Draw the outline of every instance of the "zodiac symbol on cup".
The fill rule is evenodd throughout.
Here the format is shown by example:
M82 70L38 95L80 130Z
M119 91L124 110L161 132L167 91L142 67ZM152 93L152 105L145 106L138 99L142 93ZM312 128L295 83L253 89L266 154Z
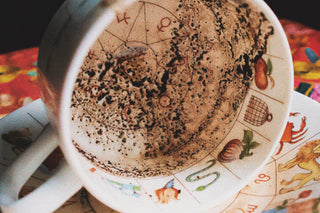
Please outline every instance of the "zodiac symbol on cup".
M171 24L171 19L169 17L165 17L160 20L160 25L157 25L158 32L164 32L163 28L166 28L170 26Z
M306 130L306 118L305 116L301 118L300 130L293 130L294 128L294 123L288 121L285 129L279 143L280 143L280 147L277 153L276 152L277 156L282 151L284 143L294 144L299 142L304 139L304 135L305 135L308 129L308 127ZM290 117L296 116L300 114L301 113L294 112L296 113L290 113Z
M208 187L214 183L218 180L220 176L220 172L217 171L206 174L202 176L198 176L198 174L202 173L209 169L213 166L215 165L216 161L215 159L211 160L210 160L206 163L211 163L208 166L198 171L193 173L186 177L186 181L189 182L193 182L198 181L207 177L212 176L210 175L215 175L215 177L212 181L205 185L202 185L196 188L196 191L202 191L206 189ZM197 176L194 178L192 177Z

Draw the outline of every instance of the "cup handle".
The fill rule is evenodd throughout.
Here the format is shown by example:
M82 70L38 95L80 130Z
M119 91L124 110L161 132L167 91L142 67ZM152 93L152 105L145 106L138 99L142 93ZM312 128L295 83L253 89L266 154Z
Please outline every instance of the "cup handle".
M60 206L73 195L83 186L79 178L71 169L64 159L61 161L55 173L50 178L31 193L20 199L18 198L19 192L28 179L47 157L58 145L58 138L57 134L53 129L51 125L46 125L37 140L10 165L0 176L0 212L3 211L3 213L10 212L28 212L37 213L52 212Z

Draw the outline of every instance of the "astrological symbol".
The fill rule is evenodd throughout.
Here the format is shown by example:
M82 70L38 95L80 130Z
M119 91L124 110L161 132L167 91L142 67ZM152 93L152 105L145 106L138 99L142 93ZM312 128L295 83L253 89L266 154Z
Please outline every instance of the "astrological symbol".
M244 210L241 208L236 208L239 210L244 213L251 213L255 212L255 210L259 207L256 205L248 204L247 208L248 209Z
M271 178L271 177L265 174L261 173L260 175L259 173L257 180L256 178L254 182L257 184L258 184L262 182L266 182L270 180Z
M259 207L256 205L249 204L248 207L248 208L246 212L249 213L255 212L255 210Z
M169 62L167 65L169 67L174 67L183 65L187 63L188 61L188 56L175 56L177 57L173 57Z
M175 61L174 65L181 66L179 65L183 65L188 62L188 56L182 56L176 60Z
M244 213L246 213L243 209L239 208L236 208L239 210Z
M125 105L123 109L119 112L119 114L123 120L125 120L129 123L131 123L132 120L131 119L128 112L131 111L130 106L131 105Z
M215 175L215 177L212 181L205 185L198 186L196 189L196 191L202 191L206 189L208 187L214 183L218 180L220 176L220 172L217 171L208 173L202 176L199 176L199 174L204 172L209 169L213 166L215 165L216 161L215 159L211 160L210 160L206 163L210 163L208 166L198 171L193 173L186 177L186 181L189 182L195 182L208 177L212 175Z
M123 20L127 25L128 23L128 21L127 20L131 18L127 16L126 12L124 12L123 17L124 18L120 19L117 14L117 19L118 23L122 22Z
M160 20L160 25L157 25L158 32L164 32L163 28L166 28L170 26L171 24L171 19L169 17L165 17Z
M94 59L92 58L96 57L96 55L94 51L93 50L89 50L88 54L87 55L90 59Z

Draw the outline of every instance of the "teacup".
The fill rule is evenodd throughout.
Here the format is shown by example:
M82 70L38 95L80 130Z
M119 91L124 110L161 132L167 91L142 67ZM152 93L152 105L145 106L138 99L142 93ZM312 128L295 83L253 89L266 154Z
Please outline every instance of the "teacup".
M69 0L61 7L48 27L39 50L39 82L50 123L41 136L0 178L0 199L2 212L49 212L54 210L83 186L104 204L123 212L156 212L160 211L185 212L204 211L222 202L240 190L263 166L274 150L285 126L290 109L293 72L290 50L285 35L277 18L263 1L232 0L206 1L202 0L158 1L135 1L131 0L115 1ZM59 144L68 163L64 163L53 177L33 193L19 200L17 195L20 188L45 158ZM33 205L36 201L43 204L43 208ZM51 194L54 199L50 200L46 194Z

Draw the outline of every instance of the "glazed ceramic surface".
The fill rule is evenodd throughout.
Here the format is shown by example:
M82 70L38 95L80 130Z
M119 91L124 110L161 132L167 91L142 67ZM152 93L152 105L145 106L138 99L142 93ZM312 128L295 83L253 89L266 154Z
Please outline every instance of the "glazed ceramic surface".
M311 164L306 167L299 167L299 162L293 163L291 168L279 170L289 162L293 162L296 157L304 152L310 153L310 157L318 159L317 150L315 145L320 138L320 134L318 126L320 118L319 104L299 93L293 92L293 103L284 133L280 141L277 142L277 147L271 157L266 164L251 180L248 184L230 198L207 211L208 212L244 212L248 211L257 212L310 212L312 208L316 212L319 208L319 199L320 195L319 188L319 179L311 177L305 181L297 180L286 186L285 182L288 182L292 178L312 170L316 171L319 164ZM40 101L36 101L11 114L0 122L1 128L1 136L2 140L0 144L2 152L0 157L1 171L4 171L17 157L27 144L31 144L40 133L44 125L48 124L48 120L45 115L45 106ZM67 212L85 212L89 211L102 212L115 212L113 209L109 208L101 203L95 198L83 189L67 201L56 212L62 213ZM62 156L56 151L36 172L22 189L20 195L24 196L32 190L36 188L46 180L56 167ZM113 193L117 192L126 196L139 198L142 194L142 188L141 188L105 180L107 185L113 186L115 190ZM308 161L309 155L301 158L301 162ZM287 140L289 134L292 136L293 140ZM178 200L170 199L170 202L181 202ZM166 187L170 186L171 180L168 180ZM155 198L157 205L169 205L159 203ZM151 196L156 197L156 192L152 192ZM173 188L176 188L176 184L172 184ZM9 120L15 120L11 123ZM93 174L96 171L92 169ZM212 175L212 181L215 175ZM162 188L166 185L164 185L158 188ZM215 194L216 197L221 194Z
M54 18L47 31L40 49L39 63L40 79L42 90L42 97L46 105L50 122L59 133L60 145L65 156L72 169L80 178L85 187L100 201L113 208L124 212L141 211L141 206L147 211L151 212L164 211L174 212L187 211L203 211L224 201L234 195L252 179L260 171L275 149L287 122L291 101L293 82L293 75L291 55L285 35L276 17L263 1L258 0L250 3L250 11L254 11L258 16L261 24L267 20L270 26L266 37L252 46L251 55L242 55L235 63L241 63L238 67L241 71L250 73L242 100L237 106L232 119L229 123L230 127L223 136L207 149L205 154L187 167L180 171L174 171L170 174L166 173L162 176L139 178L128 178L112 175L104 170L96 163L92 163L92 155L83 152L71 142L70 111L72 91L79 71L86 57L93 57L89 50L101 35L106 39L102 46L115 52L122 46L128 46L133 43L138 43L153 50L159 50L158 46L162 46L168 41L176 39L173 35L165 32L174 32L174 28L184 23L184 18L192 19L197 16L197 11L192 11L192 3L182 1L185 8L188 12L181 20L171 6L166 9L166 4L155 1L125 1L121 3L112 4L107 1L98 2L85 0L80 2L76 1L69 1L65 3ZM223 15L222 20L230 20L231 16L249 6L243 1L228 1L227 4L234 5L234 11L226 10L224 14L214 13L220 8L208 7L208 15L216 16ZM237 49L225 42L224 50L232 57L242 52L241 44ZM185 55L176 63L177 69L189 60L200 61L196 58L187 59L190 55L186 50ZM224 23L216 21L217 27L217 36L223 31L228 39L229 31L223 27ZM253 38L259 37L263 31L254 32L254 28L245 30L246 34L252 33ZM235 16L234 19L240 22L246 17ZM188 33L180 38L194 39ZM162 107L168 101L159 102ZM262 48L255 49L257 45ZM222 100L228 104L227 99ZM201 16L196 17L201 21ZM221 122L218 118L215 122ZM248 62L251 56L252 60ZM224 89L228 88L227 84Z
M140 179L132 179L117 177L109 174L92 164L80 154L68 145L67 150L75 157L80 158L82 163L76 166L86 186L98 199L116 209L127 211L131 209L139 209L141 205L157 211L180 211L185 209L194 210L204 209L219 203L238 191L260 170L272 153L279 139L286 122L291 99L290 92L292 88L292 65L290 52L283 32L278 22L262 2L257 2L264 11L267 18L274 27L273 35L268 38L266 50L259 61L267 76L269 83L265 88L255 81L251 83L245 98L238 110L232 127L225 137L220 140L211 151L194 166L166 177L160 177ZM161 33L171 26L164 27L174 23L178 24L179 20L168 9L158 3L142 1L116 11L110 25L100 36L100 42L105 41L103 48L116 51L121 45L138 42L151 46L162 42L166 39L151 36L156 32ZM70 140L71 135L65 134L63 138ZM148 19L148 14L158 14L150 19ZM252 69L259 69L257 65L253 65ZM127 203L126 207L120 204L123 202ZM64 124L65 129L69 127ZM171 40L170 36L166 40Z

